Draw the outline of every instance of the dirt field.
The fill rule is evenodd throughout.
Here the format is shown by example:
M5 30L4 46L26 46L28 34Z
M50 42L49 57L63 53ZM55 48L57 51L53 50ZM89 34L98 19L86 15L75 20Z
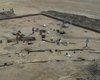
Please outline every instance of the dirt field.
M0 80L100 80L100 34L81 28L80 27L69 24L67 28L62 28L63 23L59 21L40 15L36 16L35 16L20 18L8 20L4 20L0 21L0 38L3 42L0 43ZM15 9L15 13L18 15L28 14L33 13L37 13L43 10L47 10L52 9L60 11L71 12L79 13L82 14L86 14L86 16L90 16L94 17L99 16L99 5L100 1L98 0L83 0L85 1L79 0L53 0L48 1L46 0L34 0L30 1L24 0L9 0L3 0L5 1L0 1L0 9L4 8L8 9L13 7ZM24 33L24 38L17 44L16 38L15 34L16 34L19 29L23 35ZM34 37L37 39L34 41L30 41L29 45L27 40L24 42L25 37ZM86 41L87 37L89 39L89 43L87 47L85 47L86 45ZM42 30L47 31L41 34L39 30ZM34 26L34 34L32 34L32 29ZM40 35L45 35L46 37L44 38ZM8 42L6 41L11 40Z
M1 64L0 71L1 69L0 78L2 80L26 80L70 80L77 80L77 78L82 78L88 80L87 78L90 77L90 78L92 77L87 74L89 74L87 70L85 72L85 67L87 67L92 61L93 60L98 60L100 57L99 58L100 53L97 54L95 53L99 51L100 41L99 43L100 36L99 34L94 32L79 28L72 25L70 25L68 26L70 27L63 30L67 33L63 35L62 35L53 30L55 29L56 30L61 28L62 22L57 21L53 19L48 18L43 16L37 16L33 17L29 17L18 19L9 20L5 20L0 22L0 27L2 28L0 31L1 32L0 37L4 42L0 46L1 46L0 57L0 66ZM26 41L24 44L21 40L17 45L15 40L15 42L6 43L5 40L10 39L15 39L15 36L11 34L19 30L21 30L22 33L26 36L31 36L36 37L36 41L31 42L33 43L32 45L28 45ZM41 35L39 35L39 32L35 32L34 35L30 35L32 32L32 27L37 28L45 30L48 32L49 30L49 33L44 33L46 36L45 40L50 41L50 39L53 39L55 41L59 39L61 39L62 42L66 42L63 44L57 45L56 43L49 43L41 40ZM26 50L45 50L50 49L53 51L51 52L47 51L43 52L31 52L28 54ZM85 41L87 37L91 39L90 40L89 48L84 48L85 44ZM80 51L67 51L69 49L83 49L83 51L79 50ZM65 51L57 52L55 51L56 49L61 50L65 50ZM86 60L87 61L81 61L77 58L82 58ZM46 23L47 26L46 27L42 27L43 23L44 24ZM4 63L7 63L8 65L3 66ZM66 44L68 45L64 45L64 44ZM68 53L68 55L65 54ZM81 71L84 70L83 72Z
M42 10L53 10L60 11L64 12L73 13L84 15L86 15L90 17L99 18L100 18L99 15L100 17L100 13L99 9L100 11L100 7L99 3L100 5L100 0L83 0L85 1L81 0L65 0L67 1L63 0L27 0L29 1L25 0L2 0L4 1L0 0L0 8L7 8L11 7L11 8L13 7L16 11L17 14L21 14L34 13L38 12Z

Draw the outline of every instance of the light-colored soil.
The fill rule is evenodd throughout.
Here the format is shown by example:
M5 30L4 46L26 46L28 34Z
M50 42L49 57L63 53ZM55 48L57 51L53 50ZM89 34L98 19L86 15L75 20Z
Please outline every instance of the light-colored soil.
M88 76L89 77L94 78L94 76L89 73L86 68L90 64L95 60L99 61L100 57L100 34L72 25L69 25L69 27L61 30L62 22L53 19L40 15L38 16L34 16L15 19L8 20L4 20L0 21L0 40L3 40L3 42L0 46L0 80L77 80L77 78L82 78L86 80L89 80ZM18 15L37 13L43 10L49 10L51 9L59 11L69 12L73 13L86 14L86 16L95 17L99 16L100 11L99 10L100 6L99 5L100 1L98 0L48 0L5 0L1 0L0 3L0 9L4 8L8 9L13 7L15 9L15 13ZM15 39L15 36L11 34L16 32L20 29L22 33L29 37L30 36L36 37L36 41L31 42L34 44L28 46L27 42L23 43L21 40L17 45L15 40L15 42L6 43L7 38L8 39ZM45 33L46 37L45 39L49 41L53 38L54 41L61 39L61 41L67 43L67 46L63 45L64 44L57 45L57 43L49 43L41 40L41 35L40 37L39 32L35 32L34 35L29 35L32 33L32 29L34 26L35 30L37 28L46 30L48 32L49 30L49 34ZM42 52L31 52L29 55L25 49L38 50L50 49L54 52L52 54L50 51ZM61 50L72 49L86 49L88 50L80 51L68 51L58 52L54 51L57 49ZM89 46L90 47L85 48L85 42L88 37L90 39ZM58 29L62 31L63 30L67 33L63 35L57 33L56 30ZM74 60L78 60L78 58L82 58L86 60L87 61L72 61ZM13 64L13 65L6 66L2 66L4 63ZM44 24L46 24L46 27L43 27ZM66 55L67 52L70 55Z
M63 46L61 43L59 47L56 43L49 43L41 41L41 38L38 32L35 32L35 34L31 36L37 37L36 38L37 40L32 43L34 44L30 45L27 45L27 42L23 43L24 42L19 42L19 44L16 44L16 42L7 43L3 42L3 44L0 44L1 47L0 52L0 65L4 64L5 62L9 63L13 63L13 65L5 67L0 67L0 80L34 80L76 80L76 78L85 78L90 77L88 71L85 71L85 67L92 62L90 61L96 59L98 60L100 58L99 56L100 54L92 53L90 52L94 52L90 50L82 51L76 51L74 54L74 51L66 51L59 53L60 52L55 52L56 49L64 50L69 49L83 49L84 45L85 47L85 42L86 38L90 38L89 48L87 49L94 49L95 51L99 51L100 49L100 43L99 38L100 40L100 34L71 25L68 26L70 27L63 30L67 33L63 36L52 30L55 29L60 29L62 24L62 22L52 19L42 16L37 16L33 17L29 17L17 19L8 20L0 21L0 26L1 28L0 33L1 31L0 38L4 40L9 39L15 39L15 36L12 35L12 33L17 31L20 30L25 36L29 36L32 32L32 27L41 29L45 29L45 30L50 32L49 34L45 33L46 37L45 39L49 41L53 37L54 40L61 38L63 42L64 41L68 42L68 44L67 46ZM29 54L28 55L26 51L24 51L24 49L40 50L49 49L50 49L54 52L52 53L47 51L45 52L32 52ZM75 62L71 60L77 60L78 57L81 57L87 60L88 61L75 61ZM49 61L46 63L38 63L38 61ZM45 28L41 26L44 24L48 25ZM66 52L72 56L68 57L66 54ZM75 43L73 44L69 44L70 43ZM62 61L57 61L57 60L61 60ZM84 70L83 72L80 70ZM19 52L19 56L18 54Z
M12 6L15 10L17 14L21 14L34 13L45 10L53 10L65 12L78 14L83 15L90 16L88 17L99 18L100 20L100 4L99 6L100 2L99 0L83 0L85 1L81 0L27 0L29 1L25 0L3 0L3 1L1 0L0 2L0 6L1 10L3 8L12 8Z

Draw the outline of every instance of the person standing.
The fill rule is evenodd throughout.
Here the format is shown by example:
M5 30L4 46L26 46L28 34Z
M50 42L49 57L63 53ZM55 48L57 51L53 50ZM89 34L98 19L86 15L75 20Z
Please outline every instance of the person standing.
M32 30L32 34L34 34L34 30L35 31L33 26Z
M86 47L90 46L89 45L89 43L90 41L88 37L86 40Z
M19 42L19 37L20 37L18 33L17 32L16 37L17 45Z
M16 38L17 44L18 44L21 37L20 38L21 33L20 29L16 34Z

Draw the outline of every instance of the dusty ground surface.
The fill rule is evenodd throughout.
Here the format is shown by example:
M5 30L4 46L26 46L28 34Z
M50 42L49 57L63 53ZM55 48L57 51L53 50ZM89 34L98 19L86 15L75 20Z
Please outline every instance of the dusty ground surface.
M42 16L41 15L39 16L29 17L16 19L0 21L0 40L4 40L2 44L0 44L0 80L93 80L100 80L99 73L100 69L98 69L100 62L99 64L100 54L100 34L84 29L78 27L70 24L68 28L61 29L62 23L62 22ZM44 10L52 9L61 11L76 12L94 17L99 15L99 5L100 1L98 0L83 0L85 1L79 0L70 0L66 0L64 3L64 0L60 1L61 0L55 0L53 3L53 0L48 1L44 0L38 0L31 2L33 1L18 0L20 1L10 0L2 0L4 1L0 1L0 8L14 8L17 15L18 15L41 12L39 11ZM32 41L33 44L29 45L28 45L26 41L24 44L21 40L17 45L15 40L15 42L6 43L7 38L8 39L15 39L15 36L11 33L15 33L19 30L21 30L21 31L25 36L29 36L36 37L36 41ZM57 45L57 42L53 43L49 43L41 40L41 36L38 31L31 35L33 26L36 30L36 28L42 29L47 31L47 32L43 34L46 35L45 41L46 40L51 42L51 38L54 41L61 39L60 45ZM52 52L48 51L42 52L32 52L28 53L25 49L32 50L40 50L51 49ZM84 51L68 51L56 52L56 49L60 50L75 49L81 49ZM85 47L85 44L86 38L90 38L89 47ZM57 33L57 29L61 31L65 31L66 32L64 35ZM95 65L96 64L97 66L91 68L91 64ZM43 27L43 24L46 24L46 27ZM93 72L97 72L94 76ZM84 60L82 62L81 58L82 59ZM64 44L61 43L64 42ZM68 53L68 55L65 54ZM92 72L90 71L93 70Z
M91 62L92 64L92 60L99 60L100 56L99 52L100 48L100 34L90 31L78 27L72 26L74 25L69 25L69 28L61 29L62 23L62 22L52 19L40 15L40 16L29 17L17 19L8 20L0 21L0 28L1 26L0 33L1 31L0 37L3 42L4 43L0 44L1 47L0 52L0 66L1 64L0 71L0 80L34 80L77 80L77 78L82 78L88 80L88 77L91 77L90 73L85 69ZM22 33L26 35L25 36L32 36L36 37L36 41L31 42L33 43L32 45L28 45L26 41L24 44L21 40L17 45L15 40L15 42L6 43L5 40L10 39L15 39L15 36L11 34L13 33L17 33L15 32L19 30L21 30ZM39 32L36 32L32 35L31 35L32 31L32 27L37 28L40 30L42 29L47 31L47 32L43 34L47 36L46 37L45 40L49 41L52 39L55 41L59 39L61 39L61 42L66 42L63 44L57 45L57 43L49 43L41 40L41 35L39 35ZM25 52L25 49L33 50L41 50L50 49L54 52L45 51L47 52L32 52L28 54L26 50ZM66 51L58 52L54 51L57 49L59 50L74 49L86 49L88 50L80 51L75 51L77 52L71 51ZM90 38L89 48L84 48L86 38ZM66 33L63 35L56 32L57 29L62 31L63 29ZM85 61L77 61L78 60L79 57L85 59L87 60ZM1 66L5 63L9 64L13 64L12 65L6 66ZM43 27L43 23L44 25L46 22L46 27ZM67 42L67 45L63 45L66 44ZM68 55L65 54L68 53ZM75 61L72 60L77 60ZM55 32L54 30L55 28Z
M71 13L79 14L84 15L95 18L99 18L100 20L100 13L99 9L100 11L100 7L99 3L100 5L100 0L83 0L85 1L81 0L65 0L67 1L63 0L0 0L0 6L1 10L3 8L11 8L13 7L16 11L17 14L23 14L32 13L36 13L43 10L53 10L66 12Z

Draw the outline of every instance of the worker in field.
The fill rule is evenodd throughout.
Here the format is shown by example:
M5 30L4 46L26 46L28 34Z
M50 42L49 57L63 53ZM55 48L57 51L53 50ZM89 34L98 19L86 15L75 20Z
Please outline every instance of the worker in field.
M20 30L16 33L16 37L17 45L21 39L21 31Z
M59 39L56 41L58 46L59 44L60 46L61 39Z
M35 30L33 26L32 31L32 33L33 35Z
M17 32L16 37L17 45L19 42L19 34Z
M90 46L89 45L90 40L91 39L87 38L85 44L86 42L86 47Z

